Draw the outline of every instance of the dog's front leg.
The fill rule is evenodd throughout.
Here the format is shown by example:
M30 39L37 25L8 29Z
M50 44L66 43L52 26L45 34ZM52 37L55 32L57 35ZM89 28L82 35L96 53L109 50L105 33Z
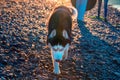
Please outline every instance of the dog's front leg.
M68 49L66 49L64 55L65 53L65 60L67 60L68 56Z
M53 59L54 65L53 63L54 69L54 73L56 74L60 74L60 72L59 63L54 60Z
M52 61L54 69L53 72L56 74L60 74L60 72L59 63L55 61L54 57L53 56L53 51L52 53L53 50L51 48L51 53ZM50 47L51 47L51 46L50 45Z
M68 57L68 55L69 45L68 43L65 47L64 55L65 57L65 61Z
M59 63L54 60L53 54L50 56L52 57L52 61L54 69L53 72L56 74L60 74L60 72ZM52 52L51 51L51 53L52 53Z

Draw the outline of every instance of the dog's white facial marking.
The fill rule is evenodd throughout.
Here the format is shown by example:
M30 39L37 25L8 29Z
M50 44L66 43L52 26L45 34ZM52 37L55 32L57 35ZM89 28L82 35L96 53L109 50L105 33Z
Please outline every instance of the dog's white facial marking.
M56 36L56 30L55 29L53 30L52 31L49 36L49 38L52 38Z
M53 46L52 49L54 60L60 60L61 61L63 57L64 53L64 47L58 44L58 45Z
M63 30L63 36L65 39L69 39L68 34L66 30Z
M49 44L48 44L51 49L52 55L54 60L60 60L61 61L62 60L64 55L65 55L65 60L67 58L69 47L69 43L65 45L67 46L63 47L64 46L57 44L59 45L51 46L50 42Z

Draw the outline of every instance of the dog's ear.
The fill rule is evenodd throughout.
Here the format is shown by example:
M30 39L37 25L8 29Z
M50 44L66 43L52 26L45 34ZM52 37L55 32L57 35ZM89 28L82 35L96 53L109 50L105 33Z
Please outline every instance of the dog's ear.
M56 30L55 29L53 30L52 31L49 36L49 38L52 38L56 36Z
M69 39L69 38L68 34L66 30L63 30L63 36L65 39Z

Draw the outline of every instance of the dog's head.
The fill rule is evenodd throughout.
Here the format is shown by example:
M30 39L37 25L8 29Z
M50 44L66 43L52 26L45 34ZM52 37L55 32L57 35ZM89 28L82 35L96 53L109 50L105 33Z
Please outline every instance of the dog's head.
M51 54L53 58L56 62L60 62L64 58L64 55L66 51L67 50L69 49L69 46L70 45L69 42L66 41L70 41L68 40L69 38L68 34L66 30L64 30L62 31L62 35L63 37L61 37L61 39L59 39L57 38L57 40L55 39L56 38L56 30L55 29L51 32L51 34L49 35L49 39L51 39L50 42L48 44L51 49L52 52L51 52ZM58 40L61 40L61 41ZM62 41L62 42L61 42Z

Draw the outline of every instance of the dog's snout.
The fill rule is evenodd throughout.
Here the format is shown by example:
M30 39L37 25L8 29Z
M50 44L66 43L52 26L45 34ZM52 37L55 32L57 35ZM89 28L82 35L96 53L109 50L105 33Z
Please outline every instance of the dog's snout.
M61 62L61 60L57 59L58 60L54 60L57 62Z

